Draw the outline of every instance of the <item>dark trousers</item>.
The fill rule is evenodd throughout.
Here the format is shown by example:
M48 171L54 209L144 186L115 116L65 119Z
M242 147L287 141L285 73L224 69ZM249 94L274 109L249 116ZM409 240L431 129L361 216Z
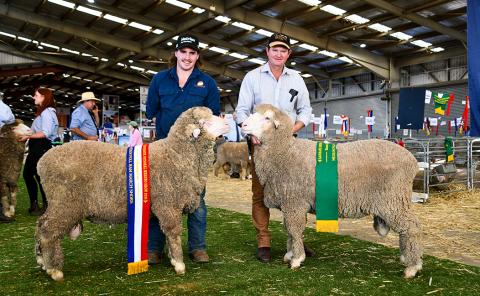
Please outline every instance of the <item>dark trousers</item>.
M40 139L29 139L29 152L26 159L23 172L23 177L25 181L30 200L30 210L33 210L38 207L38 203L37 194L39 188L42 198L43 208L47 208L47 200L44 191L40 182L40 178L37 172L37 164L40 159L52 146L50 140L44 138Z

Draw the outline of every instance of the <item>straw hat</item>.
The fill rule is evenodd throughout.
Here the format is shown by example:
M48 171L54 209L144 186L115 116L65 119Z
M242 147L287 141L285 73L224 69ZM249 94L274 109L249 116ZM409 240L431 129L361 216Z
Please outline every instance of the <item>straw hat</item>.
M81 99L76 103L80 103L85 101L89 101L91 100L100 102L101 100L95 97L94 93L92 92L84 92L83 94L82 92Z

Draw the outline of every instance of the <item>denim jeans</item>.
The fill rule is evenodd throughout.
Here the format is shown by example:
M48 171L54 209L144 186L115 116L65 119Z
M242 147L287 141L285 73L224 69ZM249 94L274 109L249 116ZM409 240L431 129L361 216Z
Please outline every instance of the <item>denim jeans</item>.
M200 195L200 202L199 207L192 213L188 214L187 224L188 232L188 252L191 253L196 250L206 250L206 245L205 241L207 210L204 200L205 194L205 188ZM160 230L158 218L152 214L149 223L149 230L148 251L160 254L163 251L166 239L165 234Z

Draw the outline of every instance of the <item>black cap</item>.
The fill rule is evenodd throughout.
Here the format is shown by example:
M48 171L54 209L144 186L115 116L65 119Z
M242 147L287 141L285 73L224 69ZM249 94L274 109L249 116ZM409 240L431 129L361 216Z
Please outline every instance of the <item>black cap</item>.
M183 34L178 37L176 45L176 50L187 47L197 51L199 51L199 41L197 37L191 34Z
M287 47L285 48L290 49L290 39L287 35L280 33L275 33L269 38L268 42L268 46L270 47L279 46Z

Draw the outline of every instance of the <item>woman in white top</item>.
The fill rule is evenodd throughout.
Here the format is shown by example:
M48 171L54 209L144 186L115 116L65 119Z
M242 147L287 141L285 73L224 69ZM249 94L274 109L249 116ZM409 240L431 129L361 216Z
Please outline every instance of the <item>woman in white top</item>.
M41 184L39 176L37 173L37 164L39 160L52 146L51 142L57 137L58 121L55 108L55 101L51 90L44 88L40 88L35 91L34 102L37 107L36 113L36 117L33 122L31 127L33 135L24 137L19 141L25 141L29 138L29 151L25 163L23 174L30 200L30 207L28 211L32 215L41 215L47 207L47 200ZM44 207L41 210L38 205L37 192L38 194L37 185L40 190Z

